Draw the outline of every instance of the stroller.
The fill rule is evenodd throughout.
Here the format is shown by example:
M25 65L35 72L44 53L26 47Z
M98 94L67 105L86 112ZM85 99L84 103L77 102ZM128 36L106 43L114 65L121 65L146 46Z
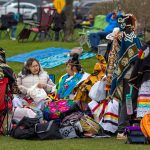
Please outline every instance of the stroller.
M8 78L2 78L4 79L0 79L0 134L3 134L4 136L5 132L4 128L3 126L5 118L6 120L6 124L7 128L6 130L6 134L8 134L8 114L9 110L11 107L12 106L10 101L8 101L8 96L7 91L8 87L7 89L8 82Z

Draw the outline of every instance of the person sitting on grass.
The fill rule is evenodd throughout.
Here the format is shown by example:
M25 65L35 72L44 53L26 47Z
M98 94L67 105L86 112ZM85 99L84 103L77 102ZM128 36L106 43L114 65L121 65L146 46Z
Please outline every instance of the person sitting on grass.
M75 53L74 54L73 53L68 61L67 60L66 67L66 74L61 77L58 84L57 83L56 90L57 88L56 95L56 99L60 99L67 98L72 99L74 95L72 92L73 92L73 90L77 84L78 84L89 76L89 74L84 72L81 65L79 61L79 55Z
M16 96L13 100L13 106L16 107L23 107L23 106L31 104L33 101L30 97L29 89L33 86L37 84L37 87L40 88L44 89L47 92L45 93L50 93L53 86L55 86L55 85L51 80L47 72L43 70L38 61L34 58L29 58L25 63L22 70L18 75L17 82L18 87L21 93Z
M105 73L107 65L105 59L102 55L98 54L97 53L96 58L99 61L95 64L94 68L93 73L85 80L79 84L75 87L74 92L76 93L74 99L76 101L80 101L84 107L82 107L82 109L87 110L87 106L89 105L87 105L91 100L90 96L89 98L89 93L92 87L96 82L101 80L105 75Z

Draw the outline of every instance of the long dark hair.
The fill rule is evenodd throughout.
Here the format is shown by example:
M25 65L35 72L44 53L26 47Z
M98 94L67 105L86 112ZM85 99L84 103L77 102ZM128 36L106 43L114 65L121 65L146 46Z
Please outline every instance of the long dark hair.
M82 69L82 67L79 61L79 54L75 53L73 54L72 54L70 58L66 64L70 64L72 66L71 69L75 66L78 72L80 72Z
M41 71L39 61L37 59L33 58L29 58L25 63L23 68L22 71L22 75L27 75L31 74L31 72L29 68L32 64L35 60L37 63L38 63L40 71L39 69L39 73Z

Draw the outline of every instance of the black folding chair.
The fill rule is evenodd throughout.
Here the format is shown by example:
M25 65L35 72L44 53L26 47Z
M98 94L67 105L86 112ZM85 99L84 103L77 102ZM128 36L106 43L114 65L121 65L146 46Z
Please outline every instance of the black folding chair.
M8 16L6 15L2 15L1 17L0 30L0 38L1 40L3 34L4 36L4 38L8 38L9 40L10 36L9 34L10 32L10 25L8 21L9 21Z

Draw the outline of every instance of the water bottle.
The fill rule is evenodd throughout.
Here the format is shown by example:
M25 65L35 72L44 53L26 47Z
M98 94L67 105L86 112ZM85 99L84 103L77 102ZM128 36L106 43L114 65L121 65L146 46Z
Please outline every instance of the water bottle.
M133 113L132 100L132 91L133 87L131 85L130 88L130 93L128 94L126 94L126 103L127 113L128 115L132 115Z

